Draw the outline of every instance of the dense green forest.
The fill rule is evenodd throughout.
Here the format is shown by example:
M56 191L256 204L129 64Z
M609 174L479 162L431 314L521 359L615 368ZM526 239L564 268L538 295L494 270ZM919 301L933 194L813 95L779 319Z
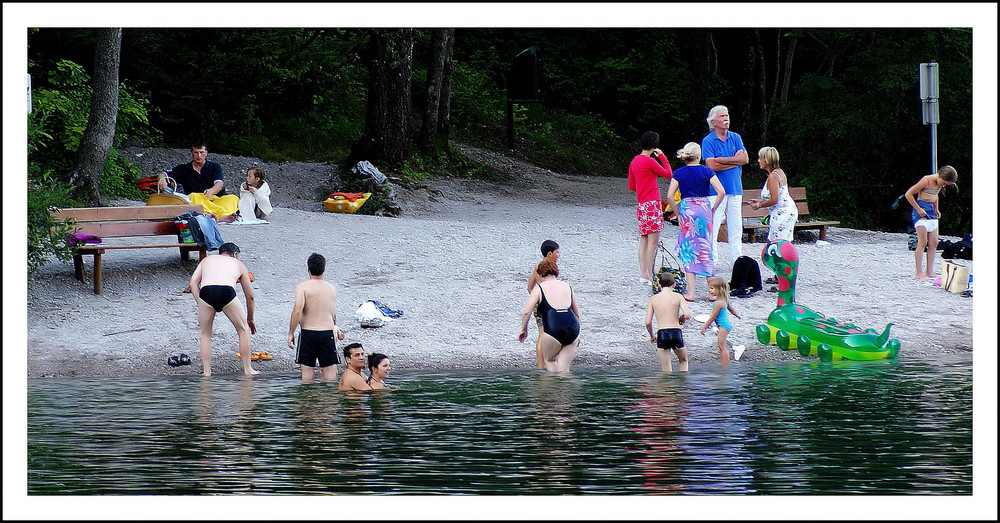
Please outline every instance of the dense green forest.
M960 190L946 192L942 234L957 235L972 231L972 28L826 29L456 29L453 34L446 137L452 141L507 151L507 89L513 58L530 47L537 55L537 103L514 103L514 154L560 172L624 177L638 137L646 130L657 131L668 154L707 134L706 111L717 103L726 105L752 159L744 169L744 187L760 187L765 177L754 164L759 147L777 147L792 184L807 186L812 214L858 228L901 232L908 224L902 213L888 208L894 199L931 170L929 127L922 124L917 64L934 61L939 64L941 123L938 127L938 164L957 168ZM374 117L367 103L376 86L376 69L387 64L374 41L389 31L362 29L190 29L125 28L121 34L119 111L114 142L100 185L103 195L127 195L137 176L113 149L125 145L184 147L203 139L214 152L276 160L348 161L359 158L356 146ZM80 200L58 183L72 167L87 118L95 60L94 29L28 29L29 62L35 109L29 117L29 175L36 206ZM468 175L474 166L456 159L447 147L424 152L417 146L437 39L432 29L414 29L394 49L390 34L390 66L406 66L409 82L395 91L407 104L402 119L410 134L402 157L378 165L413 178L433 174Z

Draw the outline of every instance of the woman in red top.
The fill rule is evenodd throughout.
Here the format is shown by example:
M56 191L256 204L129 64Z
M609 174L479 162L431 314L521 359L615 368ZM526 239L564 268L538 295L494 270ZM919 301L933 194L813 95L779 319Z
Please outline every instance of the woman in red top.
M657 177L672 178L672 171L669 163L663 152L658 148L659 136L656 132L648 131L638 140L643 152L636 156L629 165L628 180L629 189L637 194L637 215L640 232L638 256L641 283L650 284L653 276L653 265L660 232L663 228L663 210ZM659 163L653 158L653 154L659 159Z

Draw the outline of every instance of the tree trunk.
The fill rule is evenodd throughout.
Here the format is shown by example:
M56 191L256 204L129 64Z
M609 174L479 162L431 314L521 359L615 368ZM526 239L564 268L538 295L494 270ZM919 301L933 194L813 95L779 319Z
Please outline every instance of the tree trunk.
M767 81L766 64L763 46L760 36L759 29L754 29L754 40L756 49L757 61L757 85L755 112L758 142L762 146L766 144L767 132L767 91L766 87Z
M352 148L351 161L366 160L376 163L398 164L408 157L410 144L411 96L410 83L412 67L413 29L374 29L369 42L371 57L369 66L368 89L365 126L362 138Z
M780 28L776 31L774 61L773 88L769 101L772 106L776 103L778 96L780 86L781 58L781 47L782 31Z
M781 105L783 106L787 104L788 94L791 79L793 59L798 37L798 32L794 31L792 34L788 49L785 63L784 74L781 91Z
M697 129L704 132L699 137L707 133L707 123L705 119L709 108L715 104L709 102L708 97L710 91L709 87L712 76L716 73L716 58L711 29L701 29L692 41L692 82L693 90L692 94L688 99L688 124L691 129Z
M447 35L443 65L439 110L437 121L439 138L441 139L447 148L450 134L450 113L451 91L451 79L454 65L452 60L455 40L455 28L450 28L445 30Z
M99 190L101 178L114 138L118 110L119 72L122 28L97 29L98 38L95 47L95 67L92 82L92 98L90 112L77 154L76 162L74 168L67 176L69 183L85 198L89 206L101 206L101 196Z
M427 89L425 109L423 117L419 144L421 153L425 155L433 155L436 151L436 144L444 68L447 50L448 34L449 29L437 28L432 31L431 42L431 61L427 75Z
M750 143L749 138L754 137L755 141L757 136L754 129L756 123L753 113L753 101L755 97L757 78L756 71L758 58L757 51L752 32L746 32L744 37L745 53L743 63L743 70L741 74L742 82L740 93L734 111L731 107L730 116L733 122L740 122L734 130L742 136L749 151Z

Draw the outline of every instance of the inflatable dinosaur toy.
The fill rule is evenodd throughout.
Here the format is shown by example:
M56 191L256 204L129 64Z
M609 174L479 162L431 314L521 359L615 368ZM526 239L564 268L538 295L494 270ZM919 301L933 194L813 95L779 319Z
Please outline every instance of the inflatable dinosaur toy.
M777 306L769 315L765 323L756 327L757 339L764 344L775 344L783 350L796 349L804 356L817 355L824 361L835 361L844 358L854 360L866 360L894 358L900 350L900 340L889 338L890 329L893 324L889 323L881 334L873 329L864 330L851 323L844 324L801 305L795 303L795 287L799 260L797 252L790 242L779 240L767 244L762 252L762 260L765 265L775 271L778 281L778 297Z

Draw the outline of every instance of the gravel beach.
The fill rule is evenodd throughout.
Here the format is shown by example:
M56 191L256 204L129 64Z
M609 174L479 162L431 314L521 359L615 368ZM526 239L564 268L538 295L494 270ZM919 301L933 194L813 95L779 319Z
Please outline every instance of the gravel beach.
M219 225L223 239L240 245L240 257L254 274L257 332L252 338L253 351L268 350L275 359L253 363L263 373L298 374L293 351L285 343L296 283L307 278L305 259L314 251L328 257L325 279L338 286L338 315L347 339L340 343L362 342L367 351L389 354L395 374L410 369L487 368L535 368L533 320L525 344L517 341L527 279L540 258L539 245L548 238L561 244L560 276L574 287L581 313L581 342L573 365L658 366L643 325L650 290L637 282L635 200L624 179L557 174L490 151L462 147L463 152L509 176L497 182L451 178L429 179L419 186L398 185L396 199L403 212L397 217L324 213L320 199L340 177L336 165L296 162L276 164L209 152L209 160L222 163L227 190L235 194L248 166L262 165L272 188L273 222L265 225ZM72 264L50 261L27 281L27 377L196 375L201 372L195 300L184 289L198 259L182 262L174 249L138 249L107 253L104 258L103 294L92 294L91 257L86 257L88 283L75 281ZM902 345L899 359L930 359L947 354L972 353L973 300L913 279L913 252L906 248L906 234L830 228L827 245L804 238L795 242L800 258L796 301L838 320L881 330L889 323ZM758 344L753 331L776 305L776 294L761 291L752 297L732 300L742 319L733 319L732 344L747 346L737 365L803 358L796 352ZM221 314L214 324L213 373L241 373L234 327ZM191 160L186 149L124 149L120 152L149 174ZM699 323L689 321L683 331L693 365L719 365L713 336L698 335ZM355 309L366 300L377 300L405 314L379 328L362 328L354 318ZM690 305L695 316L710 312L704 280L699 280L696 301ZM660 239L673 251L679 229L667 223ZM169 367L167 358L184 352L192 357L191 366ZM764 243L744 244L744 253L758 258ZM725 262L719 274L729 279L729 266ZM140 205L145 202L117 201L114 205ZM762 264L762 278L772 275Z

